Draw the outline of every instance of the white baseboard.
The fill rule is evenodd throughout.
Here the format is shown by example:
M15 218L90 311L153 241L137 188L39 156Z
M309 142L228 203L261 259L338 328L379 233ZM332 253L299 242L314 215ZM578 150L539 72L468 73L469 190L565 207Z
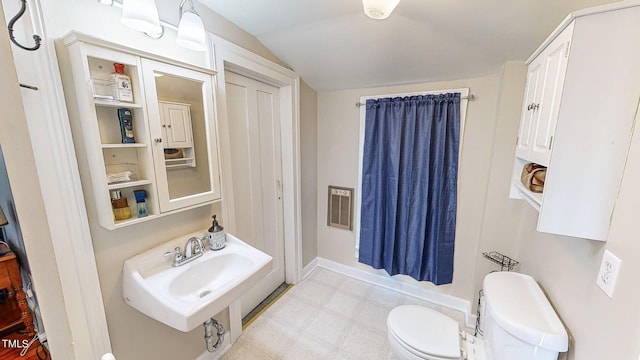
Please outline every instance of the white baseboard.
M362 281L379 286L407 295L411 296L445 307L465 313L466 326L471 328L475 327L476 315L471 313L471 305L470 301L411 284L400 281L389 276L377 273L372 270L361 269L345 265L323 258L317 257L304 267L303 272L303 279L307 277L315 268L319 267L339 273L356 279Z
M311 261L303 268L302 275L302 280L307 278L312 271L317 267L318 267L319 258L317 257Z

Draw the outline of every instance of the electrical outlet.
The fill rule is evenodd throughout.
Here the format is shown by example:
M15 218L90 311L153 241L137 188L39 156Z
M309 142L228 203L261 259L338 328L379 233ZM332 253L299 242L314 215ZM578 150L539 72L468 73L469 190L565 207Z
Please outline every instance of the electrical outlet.
M599 287L611 298L612 297L615 286L619 272L621 266L622 260L617 257L607 250L605 250L600 268L596 282Z

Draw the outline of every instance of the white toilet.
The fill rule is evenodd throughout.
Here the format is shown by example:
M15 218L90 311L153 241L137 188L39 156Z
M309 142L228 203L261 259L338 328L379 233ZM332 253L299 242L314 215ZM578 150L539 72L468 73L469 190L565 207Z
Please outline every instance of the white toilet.
M389 339L392 351L399 360L447 360L458 359L481 360L556 360L559 353L568 351L568 338L566 330L535 280L530 276L513 272L495 272L486 276L483 283L484 299L481 322L483 336L477 338L458 329L458 322L438 312L422 306L412 305L405 305L394 308L389 314L387 321Z

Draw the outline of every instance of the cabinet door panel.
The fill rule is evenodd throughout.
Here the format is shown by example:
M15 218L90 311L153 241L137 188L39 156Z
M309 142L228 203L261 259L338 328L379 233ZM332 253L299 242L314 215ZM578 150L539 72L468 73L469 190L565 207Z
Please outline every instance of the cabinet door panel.
M544 64L544 76L542 82L541 98L536 110L538 114L537 123L533 131L530 151L532 161L542 165L548 166L551 155L552 139L555 131L561 100L567 66L568 60L568 51L572 33L572 27L566 29L563 33L550 44L541 56Z
M529 159L530 155L532 132L535 126L537 113L532 106L536 102L539 97L541 83L542 63L539 61L535 61L530 64L528 69L527 84L526 88L520 126L518 135L518 139L516 151L516 156L525 159Z

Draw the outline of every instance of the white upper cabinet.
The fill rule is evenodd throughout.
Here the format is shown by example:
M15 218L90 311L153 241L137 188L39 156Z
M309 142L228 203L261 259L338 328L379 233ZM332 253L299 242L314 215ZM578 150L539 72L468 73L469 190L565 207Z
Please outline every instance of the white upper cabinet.
M516 156L548 167L551 154L551 148L563 89L569 54L570 45L573 32L573 24L571 24L557 37L529 64L527 84L523 106Z
M190 105L186 104L159 101L160 115L162 129L165 149L176 149L189 148L193 147L193 136L191 124Z
M526 200L539 211L537 230L544 232L596 240L606 241L622 177L640 100L640 46L629 46L635 42L635 34L640 33L640 6L621 2L580 11L570 15L536 52L529 64L529 74L515 156L510 197ZM543 194L533 193L524 188L520 181L523 166L530 161L548 166Z
M134 49L126 48L84 35L72 33L63 39L66 49L59 48L58 56L85 198L92 198L86 203L95 205L95 212L100 225L111 230L156 218L177 211L210 204L221 199L216 117L214 103L213 71L146 54L140 54ZM124 76L130 77L130 84L123 84L132 89L133 102L119 98L113 88L112 74L115 70L115 64L124 64ZM136 193L144 190L147 216L138 216ZM132 217L121 216L128 205ZM117 220L113 209L116 203L119 208ZM163 110L168 110L169 117L160 115ZM127 199L112 202L117 197Z

